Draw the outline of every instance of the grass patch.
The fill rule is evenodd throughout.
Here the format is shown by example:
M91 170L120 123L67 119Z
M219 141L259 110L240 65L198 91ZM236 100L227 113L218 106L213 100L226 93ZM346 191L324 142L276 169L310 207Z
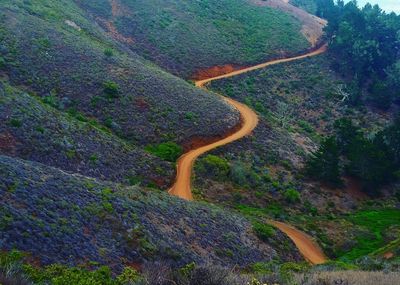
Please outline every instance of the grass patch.
M357 237L357 245L350 251L342 255L340 259L345 260L353 260L358 258L372 253L378 250L383 247L385 242L383 236L384 232L389 229L389 226L400 225L400 210L396 209L384 209L380 210L367 210L356 213L347 218L356 225L362 227L370 232L372 236L366 236L362 235Z

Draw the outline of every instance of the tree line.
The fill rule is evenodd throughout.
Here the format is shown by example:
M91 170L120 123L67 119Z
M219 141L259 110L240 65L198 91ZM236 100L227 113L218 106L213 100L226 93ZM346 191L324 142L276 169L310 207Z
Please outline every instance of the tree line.
M373 6L369 4L360 9L355 0L349 2L345 4L343 0L316 0L317 6L317 15L328 20L328 24L325 31L329 41L329 50L334 56L334 69L352 81L349 85L349 103L356 105L362 102L366 102L383 109L387 109L394 103L400 103L400 16L393 13L387 13L381 10L377 4Z
M309 158L306 164L305 169L306 174L323 182L339 188L343 183L341 177L344 175L348 175L358 178L362 183L364 190L370 194L375 195L379 194L379 189L383 186L398 180L400 177L400 118L396 119L392 124L376 134L366 134L357 126L353 124L351 120L345 118L335 121L335 133L323 140L318 150L313 153Z

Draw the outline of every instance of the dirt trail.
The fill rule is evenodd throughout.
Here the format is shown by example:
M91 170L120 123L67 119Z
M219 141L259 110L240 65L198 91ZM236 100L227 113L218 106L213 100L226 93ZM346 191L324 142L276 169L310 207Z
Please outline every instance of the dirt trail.
M233 106L240 112L242 125L240 129L234 133L218 141L192 150L186 153L179 158L177 165L177 175L174 186L169 191L169 193L187 200L193 200L191 189L191 175L194 161L201 155L213 149L239 139L251 133L258 124L258 116L254 111L245 105L230 98L222 97L227 103Z
M298 230L293 227L288 225L281 222L273 221L269 221L270 224L283 232L293 241L300 252L304 257L308 261L312 264L320 264L324 263L328 260L318 245L314 241L311 237L304 233Z
M202 87L206 84L212 81L235 76L248 72L267 67L273 65L281 63L289 62L314 56L324 53L327 49L327 44L325 44L313 51L305 54L293 57L274 60L263 63L253 66L237 70L229 73L214 77L202 80L196 81L195 84L198 87Z
M193 200L191 189L191 177L194 161L201 155L211 150L239 139L251 134L258 124L258 116L254 111L245 105L230 98L222 96L223 99L237 109L241 115L241 127L235 132L222 139L204 146L193 149L189 151L180 157L177 163L177 174L175 183L169 191L170 194L188 200ZM320 264L326 262L327 259L318 245L307 235L299 231L292 227L280 222L270 221L269 223L279 229L286 234L292 239L302 255L312 264ZM318 55L326 51L328 45L324 45L314 51L302 55L289 58L274 60L243 69L237 70L227 74L194 82L197 87L203 87L208 83L212 81L230 77L258 69L264 68L271 65L298 60L304 58Z

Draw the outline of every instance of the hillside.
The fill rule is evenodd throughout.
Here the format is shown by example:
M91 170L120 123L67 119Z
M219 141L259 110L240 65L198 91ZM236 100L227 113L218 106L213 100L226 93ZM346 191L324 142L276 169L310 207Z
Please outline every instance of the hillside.
M116 136L106 127L100 125L96 120L87 118L80 114L68 114L61 112L43 101L48 102L38 97L33 97L11 86L5 81L0 81L0 137L0 150L2 154L21 158L42 163L50 166L57 167L66 171L113 181L123 182L129 184L132 180L136 183L152 184L161 187L170 186L173 166L169 163L147 153L138 147L129 144Z
M390 119L390 114L377 113L370 109L356 109L344 103L343 99L346 94L345 81L330 69L329 59L325 54L320 56L282 64L224 79L211 82L208 87L216 92L246 103L258 112L260 121L252 136L230 144L202 157L196 165L194 188L197 199L221 203L229 207L237 209L247 216L262 220L270 217L286 221L298 226L316 238L330 257L336 258L351 250L355 253L352 258L362 257L358 249L363 248L363 253L367 254L366 246L370 247L369 253L384 245L382 237L376 242L373 223L369 224L367 228L357 226L351 219L351 215L376 215L370 212L375 210L381 222L391 226L396 232L400 225L398 220L392 220L386 213L396 208L396 200L387 196L369 208L365 202L369 197L361 192L361 182L346 177L343 187L332 187L323 183L317 183L305 177L303 169L307 159L317 147L323 137L333 132L335 120L344 117L351 118L362 129L371 131L382 129ZM391 241L396 238L387 236L383 239ZM380 236L386 236L384 232L378 230ZM371 238L363 238L367 231ZM395 184L390 191L396 191ZM336 219L329 218L332 214Z
M0 201L0 221L2 249L9 250L16 248L30 253L32 258L42 265L60 263L69 265L94 264L109 265L114 271L120 271L123 266L155 261L183 265L194 261L199 264L209 262L222 265L246 265L251 262L274 259L285 261L298 260L298 254L279 232L269 237L268 241L261 242L251 230L251 224L241 216L214 206L197 203L188 203L160 192L138 187L127 187L74 174L68 174L60 170L37 163L12 158L0 155ZM277 243L285 247L280 248Z
M291 285L392 285L400 282L400 129L399 105L400 91L399 15L385 13L377 6L368 5L359 10L355 1L345 3L328 0L63 0L0 0L0 285L255 285L268 284Z
M190 77L198 71L219 65L226 65L233 66L251 64L287 53L295 53L310 47L306 39L300 32L302 23L288 14L277 10L257 5L247 0L226 0L188 1L176 0L170 1L144 0L102 0L97 2L76 1L81 7L85 8L100 25L115 39L123 43L131 49L161 66L173 73L185 78Z
M167 141L183 142L194 136L218 136L237 124L238 117L233 109L217 98L206 92L196 89L187 83L163 71L154 65L120 46L105 35L101 29L85 17L85 13L70 0L30 2L22 1L2 1L2 8L0 13L1 65L2 74L8 77L11 85L19 86L28 93L35 94L50 101L53 106L61 110L75 113L79 112L88 117L97 119L100 124L109 126L113 133L133 143L142 145Z

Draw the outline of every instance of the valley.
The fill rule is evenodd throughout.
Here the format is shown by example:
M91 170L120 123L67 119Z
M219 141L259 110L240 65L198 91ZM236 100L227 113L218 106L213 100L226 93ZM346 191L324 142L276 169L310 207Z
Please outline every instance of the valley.
M43 285L257 285L264 284L295 285L371 284L394 285L399 281L400 257L399 118L400 70L398 48L399 15L386 13L375 6L358 7L355 2L344 3L331 0L147 0L70 0L50 1L2 0L0 4L0 284Z

